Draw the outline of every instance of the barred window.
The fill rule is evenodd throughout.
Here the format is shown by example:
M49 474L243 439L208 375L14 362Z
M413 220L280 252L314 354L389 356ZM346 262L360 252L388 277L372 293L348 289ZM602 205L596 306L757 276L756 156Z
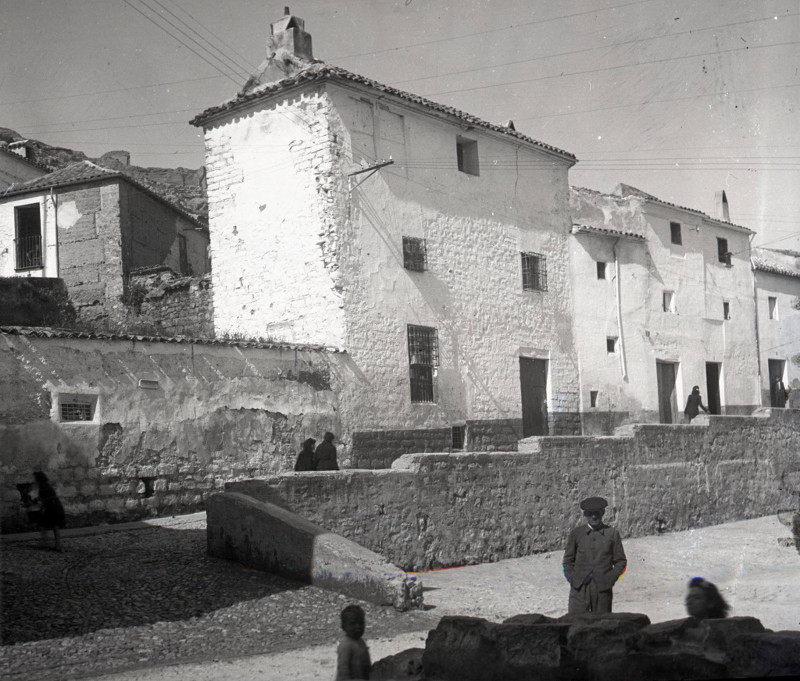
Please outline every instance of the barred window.
M546 257L538 253L521 253L522 272L523 284L523 290L530 290L547 291L547 282Z
M38 203L15 207L15 228L16 266L17 270L40 268L43 262L40 207Z
M427 267L426 252L426 239L403 236L403 250L404 268L413 271L425 271Z
M452 426L452 446L451 444L453 450L464 450L465 430L465 425L461 425L459 426Z
M439 364L437 331L435 328L408 324L407 329L411 399L412 403L435 402L433 381L434 375L434 368Z
M91 421L93 417L93 408L91 403L83 402L62 402L60 406L61 421Z

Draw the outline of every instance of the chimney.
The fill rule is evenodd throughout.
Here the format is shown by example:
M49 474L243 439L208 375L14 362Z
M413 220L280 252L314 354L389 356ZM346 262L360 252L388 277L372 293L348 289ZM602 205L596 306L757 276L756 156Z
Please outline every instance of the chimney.
M284 7L284 17L271 24L271 34L267 42L267 58L271 57L278 52L283 50L303 60L313 61L312 44L312 36L304 30L304 20L290 14L289 7Z
M715 217L720 220L730 222L728 203L725 191L722 190L715 193Z

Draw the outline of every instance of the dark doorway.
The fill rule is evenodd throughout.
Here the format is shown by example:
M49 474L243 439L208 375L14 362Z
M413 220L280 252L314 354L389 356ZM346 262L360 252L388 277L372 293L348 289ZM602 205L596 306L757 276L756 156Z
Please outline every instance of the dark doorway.
M547 379L547 360L535 359L520 357L520 372L523 424L523 437L548 434L547 405L546 399Z
M782 400L778 393L775 382L777 378L783 379L785 368L785 360L777 359L768 359L770 402L771 407L785 407L785 393Z
M721 414L721 410L720 389L719 382L721 370L721 363L706 362L706 379L707 401L707 406L710 414Z
M665 362L657 362L657 377L659 408L659 422L667 424L672 423L676 423L677 407L675 386L677 370L677 364Z

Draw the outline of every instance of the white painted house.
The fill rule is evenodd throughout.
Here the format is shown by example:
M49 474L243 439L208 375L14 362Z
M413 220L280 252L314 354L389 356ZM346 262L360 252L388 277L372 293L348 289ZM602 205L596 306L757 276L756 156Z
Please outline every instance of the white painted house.
M315 60L302 19L288 15L273 24L265 63L237 96L198 115L192 123L205 129L216 333L340 347L351 357L350 372L341 398L340 423L334 425L353 464L373 465L370 454L379 444L382 452L513 447L522 435L579 433L577 358L572 336L570 283L567 270L570 227L568 170L577 160L570 154L515 131L513 124L500 126Z
M714 413L747 414L760 404L753 281L750 265L750 230L728 222L726 213L715 219L700 211L672 204L629 186L620 185L612 195L574 187L571 196L573 226L570 253L574 301L575 339L580 365L583 432L607 433L620 424L632 422L682 423L685 402L694 385L699 385L706 406ZM719 210L726 201L721 192Z
M776 379L780 380L784 388L797 393L791 400L791 407L800 408L800 252L762 248L754 248L752 260L755 279L761 386L762 406L780 406Z

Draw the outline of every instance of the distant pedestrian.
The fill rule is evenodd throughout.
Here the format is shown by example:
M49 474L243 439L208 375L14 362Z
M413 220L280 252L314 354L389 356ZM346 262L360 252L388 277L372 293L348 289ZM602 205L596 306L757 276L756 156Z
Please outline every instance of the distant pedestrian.
M613 586L625 571L627 562L620 535L616 529L603 523L602 519L608 504L604 498L593 497L582 500L580 507L587 522L570 531L563 559L563 568L565 576L571 585L568 606L568 614L593 613L608 613L612 612Z
M337 454L336 447L332 444L335 438L334 434L330 432L326 432L322 443L316 447L314 458L315 462L315 469L318 471L335 470L339 470L337 459Z
M686 406L683 413L687 416L689 423L698 415L700 409L707 413L708 409L703 404L699 386L693 386L692 391L687 400Z
M38 521L41 527L41 544L46 545L46 531L50 530L54 533L55 551L62 551L60 535L60 529L65 526L65 511L56 493L44 472L36 471L34 477L38 490L38 497L41 508Z
M792 382L787 403L788 408L796 409L800 409L800 380L796 378L792 380Z
M688 591L685 602L688 615L698 620L726 618L729 611L729 606L714 584L700 577L690 579Z
M297 472L306 471L311 471L315 470L314 453L314 447L316 440L312 438L308 438L303 443L302 448L297 458L294 470Z
M772 406L778 408L784 408L786 405L786 390L782 379L780 376L776 376L772 386Z
M368 680L370 676L371 661L368 648L362 637L365 630L365 613L359 605L348 605L340 612L341 626L344 634L340 639L337 651L337 667L335 681L340 681L353 679Z

